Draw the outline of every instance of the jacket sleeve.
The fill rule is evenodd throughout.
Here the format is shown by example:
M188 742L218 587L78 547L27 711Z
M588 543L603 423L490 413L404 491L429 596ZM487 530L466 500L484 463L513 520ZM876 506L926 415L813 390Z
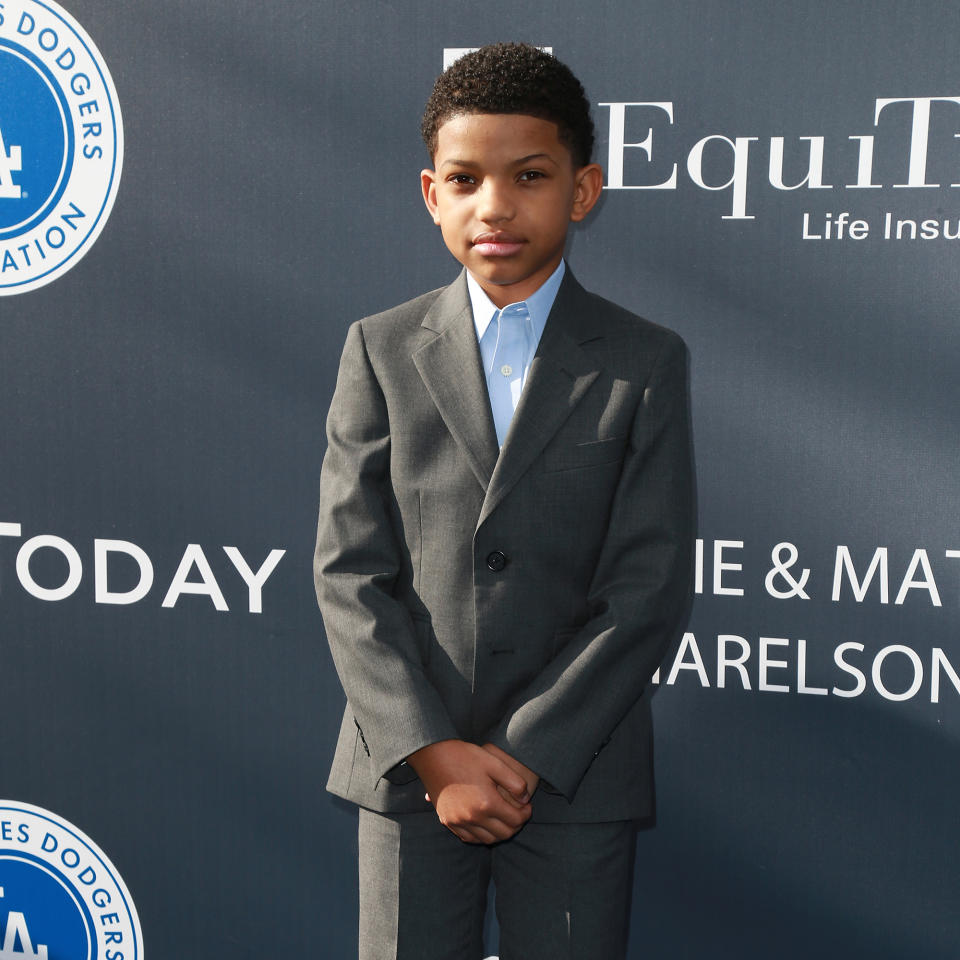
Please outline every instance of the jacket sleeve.
M489 735L490 741L521 761L571 800L587 769L621 719L636 702L659 665L687 607L692 559L693 525L693 475L688 407L686 350L681 339L670 333L654 364L633 421L625 459L612 502L608 526L588 595L589 619L525 689Z
M369 360L361 324L356 322L348 332L327 423L328 445L321 472L318 533L314 564L315 585L330 648L344 690L378 777L386 774L411 753L428 744L458 735L437 693L424 674L410 611L393 595L403 561L403 543L400 517L390 478L390 428L386 401Z

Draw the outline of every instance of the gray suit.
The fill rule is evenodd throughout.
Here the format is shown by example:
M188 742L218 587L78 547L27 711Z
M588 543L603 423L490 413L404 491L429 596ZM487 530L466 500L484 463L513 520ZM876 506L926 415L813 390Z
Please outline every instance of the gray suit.
M371 810L396 813L428 810L422 786L402 760L424 745L447 738L495 743L541 776L543 784L534 797L534 822L626 820L647 815L652 807L650 703L641 696L676 628L687 597L692 538L692 469L687 413L686 352L679 337L585 291L567 271L551 311L505 444L498 450L464 275L445 288L354 324L349 330L328 422L328 448L323 467L315 572L318 596L333 657L348 700L328 786L332 792Z

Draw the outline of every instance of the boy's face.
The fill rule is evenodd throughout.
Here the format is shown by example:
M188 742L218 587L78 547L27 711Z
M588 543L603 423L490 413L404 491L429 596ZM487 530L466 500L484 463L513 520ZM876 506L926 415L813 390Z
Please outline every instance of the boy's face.
M521 114L470 114L449 118L438 130L434 169L420 172L424 200L451 253L470 271L497 307L528 298L551 274L562 257L569 222L582 220L594 205L602 188L602 172L595 163L575 169L569 148L560 141L556 123Z

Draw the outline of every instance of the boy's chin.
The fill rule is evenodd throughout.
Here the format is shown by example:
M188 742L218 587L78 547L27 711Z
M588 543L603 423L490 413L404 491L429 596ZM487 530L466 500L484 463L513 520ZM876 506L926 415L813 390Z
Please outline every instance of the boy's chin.
M525 281L531 276L531 271L516 262L516 258L498 257L478 260L474 258L462 262L478 280L498 286L512 286Z
M483 286L505 291L512 288L521 287L528 281L528 276L521 272L506 274L501 271L488 271L478 270L468 267L478 282Z

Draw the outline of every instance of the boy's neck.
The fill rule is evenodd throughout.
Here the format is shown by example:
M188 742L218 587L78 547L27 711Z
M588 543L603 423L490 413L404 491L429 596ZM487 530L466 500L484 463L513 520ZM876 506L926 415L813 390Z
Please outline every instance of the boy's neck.
M565 273L565 267L562 262L545 282L524 300L537 339L538 341L554 303ZM467 271L469 297L478 339L481 341L489 323L502 307L498 307L489 297L472 273ZM521 302L513 299L510 303Z

